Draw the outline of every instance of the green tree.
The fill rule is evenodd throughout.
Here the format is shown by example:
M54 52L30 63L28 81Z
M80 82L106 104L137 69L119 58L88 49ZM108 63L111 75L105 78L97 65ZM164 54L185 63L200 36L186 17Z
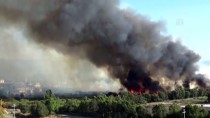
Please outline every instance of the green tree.
M208 114L206 118L210 118L210 112L208 112Z
M79 110L80 113L84 114L88 114L89 112L89 106L90 108L89 103L89 102L92 100L86 97L83 99L82 99L78 110Z
M123 101L117 101L113 102L117 105L112 104L112 109L114 106L114 110L113 110L112 114L116 114L117 112L119 114L118 117L129 118L127 117L132 118L136 118L138 114L137 115L136 108L136 107L134 103L132 102L130 102L125 100L121 100Z
M98 103L97 100L93 99L89 99L85 98L87 99L83 99L80 104L79 109L80 113L87 115L95 115L93 116L97 115L97 113L99 109Z
M45 105L46 105L48 109L51 114L54 113L58 112L59 108L63 106L63 104L59 98L51 97L47 99L45 103Z
M207 95L208 99L208 102L210 102L210 91Z
M110 118L112 117L113 110L113 106L111 105L113 105L113 101L110 99L106 99L106 97L104 97L100 96L99 99L97 97L99 108L98 112L100 113L101 117L105 117Z
M136 103L143 104L147 103L147 101L145 97L141 95L136 97L138 97L138 98L136 102Z
M197 89L190 89L190 97L197 97L198 93Z
M89 107L88 110L89 112L95 114L99 109L98 102L94 99L93 99L89 102L88 103Z
M206 93L205 89L201 88L198 90L198 96L205 96L206 94Z
M170 105L169 108L169 112L167 116L167 118L182 118L181 107L178 105L174 103L175 104Z
M21 99L19 105L19 107L22 113L30 113L31 108L31 104L29 100L25 99Z
M185 90L185 98L190 98L190 91L189 90Z
M108 100L108 99L111 100L104 94L100 94L96 97L94 98L99 102L104 102Z
M181 87L176 88L174 91L173 90L170 94L170 99L181 99L185 98L185 90Z
M48 109L45 105L45 104L39 101L35 102L31 107L31 112L33 116L44 117L48 115L49 115L49 110Z
M52 97L56 97L55 96L52 91L53 90L49 89L45 91L45 93L44 98L47 99Z
M135 101L135 98L136 94L132 94L129 92L125 92L122 96L123 101L124 100L131 101Z
M151 94L145 93L141 95L145 98L145 99L147 102L151 102Z
M156 102L160 101L160 97L156 94L152 94L151 96L151 100L152 102Z
M81 101L77 99L68 99L65 104L64 108L66 112L71 112L69 113L73 112L77 112L80 105Z
M195 105L188 105L185 107L186 113L186 118L207 118L208 114L208 112L202 108L199 107Z
M31 109L31 105L26 103L21 103L20 102L19 107L22 113L30 113Z
M160 105L155 105L152 109L152 111L154 118L165 118L167 114L167 110L165 106L162 104L158 104Z
M136 111L138 115L138 118L151 118L152 116L150 112L142 106L138 106L137 108L136 106Z
M209 87L205 89L205 93L207 96L209 92L210 94L210 87Z
M160 92L159 95L160 101L168 100L168 94L164 92Z

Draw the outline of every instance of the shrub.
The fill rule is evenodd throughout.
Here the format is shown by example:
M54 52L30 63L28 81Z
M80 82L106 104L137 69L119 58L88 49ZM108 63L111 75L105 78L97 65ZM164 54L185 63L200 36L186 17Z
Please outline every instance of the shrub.
M39 102L36 102L32 105L31 110L32 115L40 117L44 117L48 115L49 115L49 111L47 107L46 107L44 103L37 101Z
M167 110L165 106L162 104L158 104L160 105L155 105L152 110L152 112L154 116L154 118L165 118L167 114Z
M142 106L138 106L136 109L137 115L138 113L138 118L151 118L152 116L150 112Z

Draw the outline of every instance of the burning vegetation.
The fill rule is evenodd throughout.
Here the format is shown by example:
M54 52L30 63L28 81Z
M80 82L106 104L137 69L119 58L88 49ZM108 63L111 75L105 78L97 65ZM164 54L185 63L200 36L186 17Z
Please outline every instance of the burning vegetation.
M140 68L136 67L130 70L128 74L127 81L123 83L126 88L132 92L130 93L132 93L136 92L140 94L143 93L147 92L151 93L151 92L153 93L164 89L158 85L160 84L156 81L153 81L149 75L148 73L143 72Z
M29 40L30 40L45 47L52 48L68 56L76 56L88 60L99 68L106 68L113 79L119 79L122 85L128 89L132 93L136 92L140 93L147 92L152 92L152 93L164 90L172 85L162 84L160 78L164 78L164 81L182 81L184 87L189 88L191 82L195 81L199 87L206 87L208 82L204 76L200 75L196 75L197 68L196 63L199 59L199 55L185 47L180 42L172 40L171 36L167 36L162 34L164 30L164 25L160 22L154 22L143 16L132 11L119 8L119 0L37 0L20 0L16 1L12 0L0 0L0 13L3 22L11 24L11 23L26 26L23 28Z

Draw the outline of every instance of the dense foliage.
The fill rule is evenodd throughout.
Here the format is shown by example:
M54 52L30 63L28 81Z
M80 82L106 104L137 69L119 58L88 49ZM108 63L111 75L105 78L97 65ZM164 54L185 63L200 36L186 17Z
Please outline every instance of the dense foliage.
M169 106L169 111L167 115L168 118L182 118L182 113L181 115L182 110L180 106L176 104L171 104L173 105Z
M167 110L165 106L162 104L158 104L160 105L155 105L152 110L152 111L154 118L165 118L167 114Z
M36 102L35 101L31 107L31 112L33 116L43 117L49 115L49 111L45 104L39 101Z
M189 118L208 118L206 117L210 118L208 116L208 112L205 110L195 105L194 106L190 105L187 105L185 109L186 109L186 117Z
M15 103L20 108L22 113L29 113L31 116L42 117L52 114L62 113L69 114L77 114L87 116L101 117L112 118L183 118L183 110L179 105L175 104L169 105L165 105L161 104L148 107L146 103L153 102L158 102L168 100L188 98L189 97L208 96L210 100L209 90L199 89L184 89L180 87L171 92L161 92L153 94L146 93L142 94L136 94L138 93L131 94L130 92L126 92L120 95L114 96L110 95L110 96L104 95L106 94L101 94L92 98L85 97L81 99L62 99L55 96L50 90L46 91L46 95L42 98L44 99L38 101L34 100L30 100L22 99L18 101L14 99L11 104ZM185 109L186 109L186 118L207 118L210 114L201 107L191 105L187 105Z

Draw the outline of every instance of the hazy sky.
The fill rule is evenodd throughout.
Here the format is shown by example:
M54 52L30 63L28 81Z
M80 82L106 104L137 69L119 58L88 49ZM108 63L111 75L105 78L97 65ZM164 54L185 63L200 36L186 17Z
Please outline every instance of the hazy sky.
M208 0L173 0L175 1L169 0L121 0L121 8L130 8L137 12L138 13L142 14L148 17L153 21L158 21L160 20L165 22L165 25L167 30L167 34L171 34L172 35L174 39L178 39L185 45L189 48L193 50L201 56L201 60L199 63L200 69L202 72L207 74L210 73L210 18L210 1Z

